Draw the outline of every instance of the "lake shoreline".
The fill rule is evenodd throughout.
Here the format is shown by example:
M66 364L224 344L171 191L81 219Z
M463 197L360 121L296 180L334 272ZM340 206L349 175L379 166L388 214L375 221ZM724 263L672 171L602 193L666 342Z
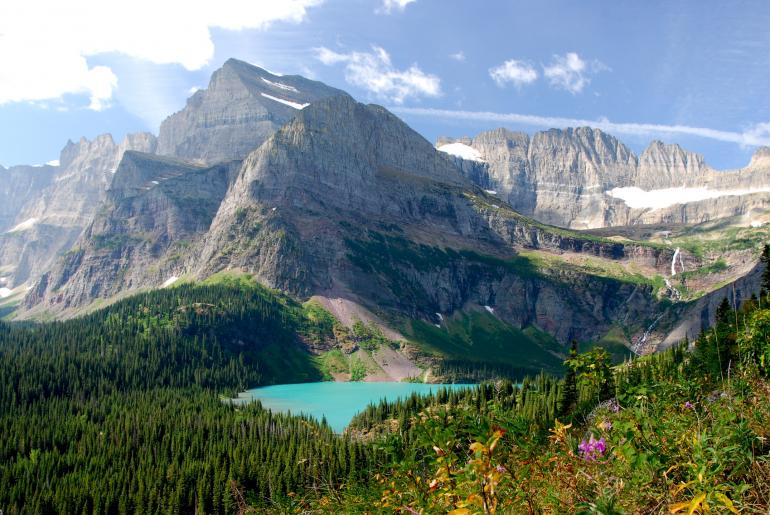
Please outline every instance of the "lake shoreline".
M444 384L383 381L364 381L354 382L324 381L314 382L272 385L259 387L241 392L229 401L236 405L259 401L264 409L297 415L307 415L319 421L325 418L332 429L337 433L342 434L354 416L371 404L386 400L390 402L413 395L427 395L443 388L454 389L472 388L476 384Z

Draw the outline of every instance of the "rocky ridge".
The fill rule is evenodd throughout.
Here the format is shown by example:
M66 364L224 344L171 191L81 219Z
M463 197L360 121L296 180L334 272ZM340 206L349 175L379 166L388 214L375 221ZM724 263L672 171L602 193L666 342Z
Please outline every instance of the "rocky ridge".
M440 138L437 147L459 143L477 151L480 158L472 160L455 157L466 176L482 187L496 192L515 209L544 222L564 227L583 229L621 225L667 223L697 223L737 215L764 214L770 207L770 152L767 148L759 149L748 166L740 170L720 172L709 167L700 155L687 151L678 146L655 141L638 157L617 139L597 129L581 127L573 129L554 129L530 135L499 129L481 133L475 137L458 139ZM643 206L650 198L640 198L645 192L681 188L668 194L674 198L669 204ZM709 198L694 190L740 191L741 195L725 195Z

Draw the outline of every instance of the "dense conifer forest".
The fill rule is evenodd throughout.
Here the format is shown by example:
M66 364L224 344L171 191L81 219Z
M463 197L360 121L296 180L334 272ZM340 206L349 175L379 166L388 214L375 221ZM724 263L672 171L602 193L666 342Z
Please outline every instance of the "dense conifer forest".
M331 328L305 319L300 304L246 282L226 282L212 285L186 286L136 296L80 319L37 325L0 324L0 508L6 513L227 513L237 511L238 499L260 507L308 488L321 489L365 476L372 465L373 450L364 444L334 434L328 426L303 418L273 415L257 406L233 407L222 399L244 388L268 382L318 380L318 372L306 365L297 338L322 338Z

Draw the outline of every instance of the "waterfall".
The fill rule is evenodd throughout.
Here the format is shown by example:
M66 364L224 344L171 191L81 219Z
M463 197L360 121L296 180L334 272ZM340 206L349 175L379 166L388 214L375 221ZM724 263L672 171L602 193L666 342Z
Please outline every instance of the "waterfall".
M664 315L664 313L662 313L654 320L643 334L643 335L636 343L632 345L631 350L637 355L641 355L642 347L646 342L650 335L652 331L660 320Z
M671 264L671 275L673 278L676 274L676 261L679 256L680 260L680 264L681 262L680 251L680 247L677 247L673 256ZM683 266L682 264L682 268L683 270Z

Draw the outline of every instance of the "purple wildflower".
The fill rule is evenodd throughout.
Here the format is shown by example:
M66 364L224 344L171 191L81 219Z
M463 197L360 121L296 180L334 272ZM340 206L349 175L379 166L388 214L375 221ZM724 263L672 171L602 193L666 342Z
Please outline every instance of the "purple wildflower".
M689 401L688 401L684 404L684 408L687 409L694 409L694 405Z
M592 434L589 440L583 440L578 447L580 453L585 461L594 461L601 457L606 450L606 441L604 437L596 440Z
M496 472L500 473L504 473L508 471L507 470L504 466L500 465L499 465L495 467Z

